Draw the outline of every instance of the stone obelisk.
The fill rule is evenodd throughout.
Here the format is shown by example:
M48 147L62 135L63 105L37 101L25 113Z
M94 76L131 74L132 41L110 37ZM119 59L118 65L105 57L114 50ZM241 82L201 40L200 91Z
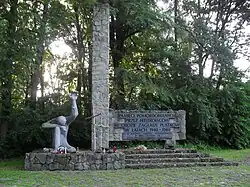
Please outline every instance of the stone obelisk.
M92 115L100 114L92 119L92 151L99 150L109 147L109 18L110 14L109 9L109 4L104 2L100 3L97 2L94 7L93 16L93 29L92 38L93 42L92 51L92 108Z

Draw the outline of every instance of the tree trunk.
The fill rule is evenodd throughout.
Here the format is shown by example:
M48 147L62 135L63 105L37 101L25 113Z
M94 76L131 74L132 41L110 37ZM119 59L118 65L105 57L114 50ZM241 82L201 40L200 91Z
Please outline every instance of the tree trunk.
M92 57L93 59L92 55L93 51L92 53L92 45L89 41L89 59L88 74L88 96L86 108L85 110L86 112L84 113L86 117L91 116L93 115L91 111L92 105L91 101L92 89L92 66L93 64Z
M199 77L202 78L203 78L204 71L203 62L203 49L200 47L199 46L198 53L198 61L199 73ZM198 0L198 24L200 24L202 22L201 13L200 14L201 10L201 7L200 0ZM200 34L198 36L200 37L202 33L198 32L196 32ZM197 27L199 28L198 25Z
M76 3L73 7L74 8L75 20L76 27L77 41L77 49L78 55L77 53L77 58L79 65L77 79L77 90L80 96L77 101L78 103L79 108L79 112L81 115L83 111L82 110L84 107L82 107L83 102L85 107L85 104L85 103L87 95L85 86L86 82L85 78L86 76L86 72L84 68L85 54L85 48L83 42L83 30L82 26L80 22L79 15L79 8ZM83 95L83 99L82 97Z
M177 48L178 36L177 30L178 18L178 0L174 0L174 21L175 25L174 30L174 35L175 45L175 49L177 52Z
M15 50L14 48L16 44L15 43L15 35L17 20L17 14L18 0L11 0L10 2L9 0L10 9L6 16L6 20L8 21L7 40L8 46L6 56L6 60L2 61L4 69L3 74L3 79L1 82L1 94L2 98L1 115L0 122L1 138L5 138L8 131L8 129L10 122L10 116L12 108L12 104L11 100L12 96L11 91L12 93L13 78L12 80L13 68L13 63L15 55Z
M199 52L198 57L198 61L199 73L199 77L202 78L203 76L204 69L203 68L203 59L202 52ZM200 50L202 50L201 48Z
M215 61L216 60L212 59L212 63L210 72L210 76L209 77L210 81L211 81L214 75L214 73Z
M41 92L41 99L42 97L41 104L41 110L44 115L45 110L44 95L44 87L45 89L44 81L43 70L41 74L40 73L40 78Z
M114 82L115 92L113 98L111 107L117 109L124 109L125 107L125 95L124 78L122 69L120 64L125 52L124 41L125 43L125 35L122 22L122 17L121 19L118 12L118 14L115 21L114 16L112 16L111 21L110 38L111 54L113 63L114 73Z
M31 78L31 96L30 107L34 109L36 109L36 106L37 92L40 76L41 72L42 74L41 65L43 60L43 56L45 49L46 30L46 26L48 11L48 2L43 4L44 7L43 10L42 18L39 29L38 30L38 40L36 48L37 52L36 55L35 66L32 73Z

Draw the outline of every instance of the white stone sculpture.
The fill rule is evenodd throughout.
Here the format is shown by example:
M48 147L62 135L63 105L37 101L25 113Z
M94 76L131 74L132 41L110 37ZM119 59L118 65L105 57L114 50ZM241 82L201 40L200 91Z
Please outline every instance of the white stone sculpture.
M52 146L54 150L54 152L57 152L59 147L64 147L67 152L76 152L76 148L68 144L67 137L68 132L69 128L69 125L75 120L78 115L78 110L76 102L77 98L77 94L75 93L70 93L69 96L71 98L72 104L72 108L71 115L69 116L60 116L56 118L54 118L45 123L42 124L42 128L54 128L53 144Z

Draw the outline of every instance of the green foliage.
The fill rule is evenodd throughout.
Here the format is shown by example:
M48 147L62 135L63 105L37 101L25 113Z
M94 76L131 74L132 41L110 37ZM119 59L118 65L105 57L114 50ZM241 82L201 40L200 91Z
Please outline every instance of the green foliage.
M237 87L229 87L229 88L222 90L217 94L215 103L216 102L218 118L222 124L221 135L219 138L221 144L225 144L231 147L238 148L244 148L249 146L250 142L250 117L249 119L250 113L250 97L246 93L245 88Z
M214 151L218 151L218 152L224 149L221 149L223 148L213 145L209 145L207 142L201 141L198 142L193 144L189 143L186 143L177 145L177 147L186 148L193 149L204 152L208 153Z
M52 135L53 131L50 129L42 129L41 124L48 120L60 115L67 115L69 109L68 106L53 109L57 112L51 113L46 114L48 115L42 115L35 111L29 108L26 108L20 111L17 111L11 115L11 124L13 124L7 136L0 144L0 158L8 158L12 157L21 156L26 152L30 152L34 150L41 149L45 147L51 147ZM90 125L89 121L85 121L83 117L79 116L78 119L73 122L69 132L68 138L71 145L77 146L85 149L90 147Z
M11 119L11 123L13 124L12 131L9 131L9 132L6 138L1 142L0 147L0 156L3 157L7 157L20 156L25 151L31 151L35 149L40 145L45 145L49 140L50 139L44 137L49 137L47 132L47 135L46 132L41 132L41 131L40 127L43 120L41 116L36 112L28 108L27 108L22 111L12 114Z
M244 33L245 25L249 24L248 13L249 2L227 1L223 2L206 0L205 2L180 0L172 4L166 0L165 10L160 10L152 0L111 0L110 5L111 9L110 32L110 81L111 103L118 103L117 108L134 109L186 110L187 134L187 141L200 146L200 142L210 146L220 146L240 149L250 146L250 125L249 121L250 101L250 85L241 81L245 74L234 66L235 60L242 54L249 55L249 36ZM88 66L92 63L91 49L92 11L97 1L93 0L79 1L81 0L19 1L17 7L14 0L0 4L0 104L1 120L0 125L1 135L8 131L6 138L1 137L0 148L1 157L19 155L34 149L50 146L50 131L40 129L41 123L58 115L67 115L68 107L66 96L69 91L76 89L79 93L79 106L81 115L72 125L69 135L69 140L74 146L90 148L90 121L85 121L83 116L90 116L91 107L90 103L91 89L91 70ZM73 50L69 56L58 56L54 54L50 47L51 42L62 39ZM31 107L32 98L36 107ZM176 4L177 11L173 10ZM36 98L39 92L41 97ZM154 146L149 143L149 147Z

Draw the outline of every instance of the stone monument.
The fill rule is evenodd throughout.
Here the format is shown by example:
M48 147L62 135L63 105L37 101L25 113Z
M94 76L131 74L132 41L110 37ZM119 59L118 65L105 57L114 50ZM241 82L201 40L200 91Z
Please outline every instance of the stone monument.
M42 124L42 128L54 128L53 145L53 152L36 152L26 153L25 160L25 169L30 170L96 170L119 169L125 168L125 153L118 151L106 151L109 147L109 141L116 141L145 140L165 140L168 146L175 145L176 140L186 139L185 116L185 111L161 111L113 110L109 109L109 20L110 12L109 3L105 0L96 2L93 12L92 55L92 125L91 129L92 137L91 151L78 151L72 146L68 144L67 137L69 126L78 116L78 111L76 102L77 98L76 93L71 93L70 97L72 101L72 112L70 116L60 116ZM57 152L62 147L66 152Z
M111 141L122 141L139 140L143 141L148 140L165 140L166 144L165 147L171 147L175 145L177 140L182 140L186 139L186 122L185 117L186 113L182 110L176 111L171 110L167 111L147 110L140 111L138 110L115 110L111 112L110 119L111 122L109 130L110 130L109 139Z
M60 116L47 122L42 125L43 128L54 128L55 131L54 136L54 142L53 144L54 152L36 152L26 153L25 160L25 169L28 170L97 170L120 169L125 168L125 154L121 152L106 152L105 149L109 148L109 15L109 5L108 1L97 1L94 7L93 18L93 32L92 61L93 63L91 67L92 69L92 151L76 151L76 149L68 144L67 140L67 136L69 125L76 117L78 114L76 103L77 96L73 94L71 95L72 103L72 114L68 117ZM55 152L60 146L65 147L68 152L61 153ZM99 150L103 150L104 152L100 152Z
M93 44L92 49L93 53L92 54L92 115L101 114L92 119L92 150L94 151L98 150L99 151L105 148L109 148L109 18L110 14L109 9L109 3L97 3L94 8L93 17L93 31L92 36Z
M80 170L78 171L87 170L106 170L121 169L125 168L125 154L121 152L114 152L105 153L107 152L84 151L77 151L74 147L69 145L67 141L67 135L69 126L72 122L77 117L78 113L76 102L77 96L75 93L69 95L72 101L72 112L70 116L60 116L49 121L41 125L44 128L54 128L54 132L53 151L35 151L25 154L25 170L48 170L52 171L59 170ZM68 151L62 151L61 153L60 147ZM99 114L94 116L95 117L101 116ZM98 141L102 142L102 137ZM99 128L99 126L96 127Z
M52 147L54 150L54 152L57 152L60 147L64 149L65 152L76 152L76 148L72 146L69 145L67 140L67 136L69 128L69 125L75 120L78 115L78 110L76 102L77 98L77 94L76 93L72 93L68 95L71 99L72 103L72 108L71 115L69 116L60 116L56 118L54 118L42 124L42 128L54 128L53 142Z
M108 3L103 1L102 3L98 2L94 8L93 15L93 29L92 38L93 42L92 51L92 115L97 117L92 118L92 151L100 151L104 149L109 149L109 141L119 141L142 140L166 140L166 147L175 145L177 140L181 140L186 138L185 117L185 111L133 111L111 110L109 108L109 20L110 12Z

